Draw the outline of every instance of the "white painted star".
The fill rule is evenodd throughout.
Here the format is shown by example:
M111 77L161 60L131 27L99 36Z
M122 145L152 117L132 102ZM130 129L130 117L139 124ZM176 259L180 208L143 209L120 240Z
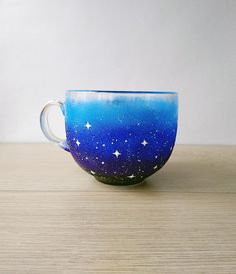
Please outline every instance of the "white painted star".
M156 167L155 165L153 169L157 169L158 168L157 164Z
M90 170L91 174L97 174L95 172L91 170L91 172Z
M145 140L142 141L144 142L140 143L144 146L145 146L149 143Z
M104 147L105 147L105 144L101 145Z
M132 175L128 176L127 177L131 179L135 177L133 173Z
M77 139L76 144L79 146L81 144Z
M90 123L88 121L85 126L84 124L84 126L88 129L90 129L90 127L92 127Z
M102 163L103 166L104 164L104 162L100 162Z
M113 153L118 159L119 155L121 155L121 153L117 150Z

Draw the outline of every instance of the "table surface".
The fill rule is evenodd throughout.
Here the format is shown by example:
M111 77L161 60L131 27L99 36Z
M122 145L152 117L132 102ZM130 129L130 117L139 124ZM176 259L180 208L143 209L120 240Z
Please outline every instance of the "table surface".
M142 184L137 186L123 187L110 186L99 183L77 166L69 154L50 144L0 144L0 274L75 273L143 273L198 273L236 273L236 146L176 146L171 158L165 167Z

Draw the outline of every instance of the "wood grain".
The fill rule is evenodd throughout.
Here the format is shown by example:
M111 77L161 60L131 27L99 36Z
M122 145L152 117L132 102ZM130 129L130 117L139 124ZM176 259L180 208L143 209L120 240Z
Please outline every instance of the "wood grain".
M125 191L130 188L109 186L99 183L90 176L77 165L69 153L51 144L31 144L23 145L1 144L0 149L0 190L54 191ZM175 147L174 151L169 161L162 169L152 176L147 179L146 183L137 187L131 187L133 191L140 191L197 192L236 192L236 146L196 146L180 145Z
M177 146L172 158L166 167L144 184L137 187L111 187L95 182L73 164L69 154L64 153L49 145L1 145L0 168L0 274L51 273L73 274L78 273L169 273L228 273L236 274L236 195L235 156L236 148L232 146Z

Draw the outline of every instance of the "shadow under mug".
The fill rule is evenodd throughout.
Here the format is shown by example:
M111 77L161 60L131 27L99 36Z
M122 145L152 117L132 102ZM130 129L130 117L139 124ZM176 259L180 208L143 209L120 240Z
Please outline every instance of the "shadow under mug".
M59 144L59 146L71 153L78 165L101 182L114 185L127 185L140 183L160 169L168 160L173 150L175 143L177 129L178 113L178 96L176 92L128 91L73 90L68 90L65 95L65 103L58 101L51 101L46 104L43 109L40 116L40 122L41 128L46 138L55 143ZM63 140L54 135L49 126L48 121L48 111L51 106L59 106L64 114L65 118L66 140Z

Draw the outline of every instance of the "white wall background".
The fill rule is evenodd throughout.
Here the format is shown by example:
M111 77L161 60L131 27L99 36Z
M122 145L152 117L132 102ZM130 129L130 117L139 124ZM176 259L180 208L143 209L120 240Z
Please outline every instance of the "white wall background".
M65 89L176 90L180 91L180 109L178 143L225 144L236 144L236 0L86 0L0 0L0 142L31 142L46 141L40 130L39 123L39 113L43 104L51 98L63 98ZM54 122L56 131L62 130L62 117L58 117Z

